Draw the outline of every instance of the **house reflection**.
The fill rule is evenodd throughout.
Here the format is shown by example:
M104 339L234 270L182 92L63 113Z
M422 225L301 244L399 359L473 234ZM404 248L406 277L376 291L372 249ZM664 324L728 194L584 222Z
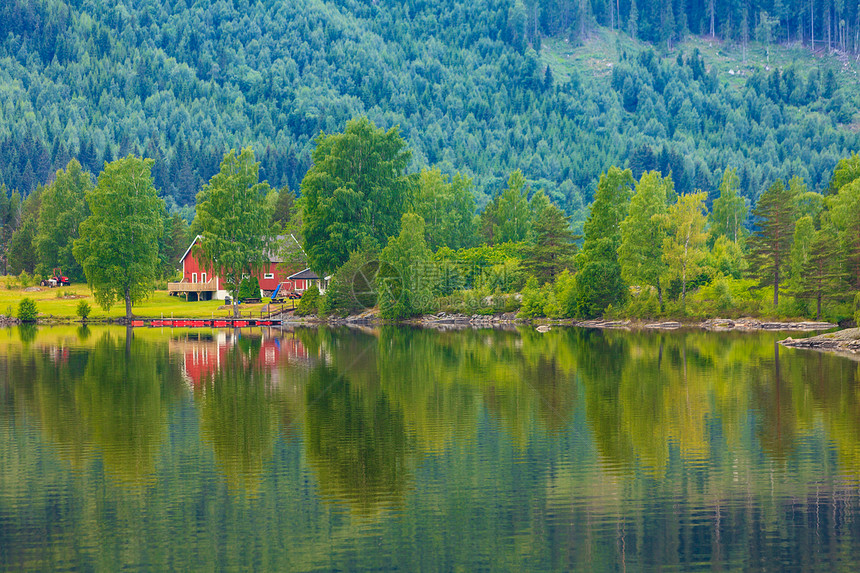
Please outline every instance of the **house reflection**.
M253 364L270 371L272 385L279 385L282 379L279 370L280 366L301 366L310 365L313 361L311 355L295 331L274 329L233 330L188 330L180 332L169 340L170 354L181 355L182 376L191 389L199 388L214 377L217 372L223 368L229 352L234 348L238 348L249 364Z

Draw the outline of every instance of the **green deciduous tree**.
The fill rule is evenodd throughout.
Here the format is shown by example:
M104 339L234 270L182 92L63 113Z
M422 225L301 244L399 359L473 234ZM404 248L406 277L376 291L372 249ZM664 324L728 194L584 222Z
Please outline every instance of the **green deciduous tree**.
M298 316L307 316L317 314L320 295L318 287L313 283L302 295L295 313Z
M82 169L77 160L72 159L65 169L57 172L55 181L43 189L38 222L38 229L35 240L39 262L38 269L41 274L49 275L55 267L60 267L63 274L74 280L83 280L83 269L73 256L73 244L78 235L78 226L89 214L85 195L93 186L90 174Z
M725 235L736 244L745 235L744 225L748 216L748 208L744 197L739 194L740 180L735 169L726 168L719 188L720 196L714 202L710 222L711 235L714 240L721 235Z
M841 188L850 183L860 178L860 156L855 151L850 157L842 159L838 162L828 186L827 192L832 195L838 193Z
M376 285L379 295L379 307L384 318L405 318L431 311L434 301L432 290L433 270L432 255L425 241L425 224L421 217L412 213L403 214L400 234L389 239L387 246L381 252L380 261L388 265L391 271L381 270L376 277Z
M836 195L828 197L827 203L830 210L830 215L837 229L844 246L848 277L849 283L853 289L860 290L860 178L841 187Z
M202 240L197 248L205 265L216 274L224 278L231 290L234 316L238 316L238 292L243 274L251 274L268 262L272 239L271 212L265 198L270 188L267 182L259 182L258 172L259 166L250 147L238 152L232 150L225 155L221 163L220 170L197 195L197 217L200 221Z
M590 213L584 227L584 241L582 251L577 255L576 296L576 316L588 318L601 314L609 304L616 306L625 299L626 287L621 275L621 267L618 261L618 249L621 244L621 223L627 215L634 180L630 169L623 170L612 166L607 172L601 175Z
M621 243L618 253L623 277L629 284L648 285L656 287L661 310L663 306L663 290L661 280L665 270L662 254L665 232L661 223L667 211L670 200L674 200L675 194L671 176L662 177L659 172L651 171L643 175L638 182L626 217L621 224Z
M497 198L495 205L492 243L520 242L528 238L531 225L531 214L528 203L528 188L525 178L520 170L516 170L510 175L507 186Z
M663 240L663 262L666 268L665 275L668 280L679 279L682 287L681 296L682 306L686 305L687 282L700 273L707 254L705 247L707 236L705 229L707 221L704 202L707 196L703 191L698 193L682 195L677 202L670 206L664 220L666 235Z
M438 169L425 169L420 172L413 202L414 211L424 219L428 238L428 245L434 252L443 245L455 250L473 246L476 240L475 203L472 180L457 173L452 181Z
M810 250L816 231L814 222L812 217L808 215L799 216L795 224L794 233L790 253L790 272L789 283L792 291L796 292L800 290L800 285L803 278L803 274L807 264Z
M755 229L750 241L750 266L758 277L761 285L773 285L774 291L773 303L775 309L778 305L780 287L785 281L790 262L790 253L794 233L796 212L795 199L791 192L790 188L786 188L782 181L777 180L760 197L753 212L755 223Z
M115 302L124 301L127 319L132 317L132 304L144 299L152 290L158 267L158 242L163 230L162 226L164 203L157 195L151 175L152 160L130 156L108 163L98 178L97 185L87 192L86 199L91 214L79 226L80 237L74 243L73 254L82 267L97 304L108 310Z
M37 226L37 220L33 217L26 217L18 229L14 231L11 235L7 252L8 260L8 271L12 274L19 274L23 272L33 273L38 262L38 257L35 245Z
M365 117L348 122L344 134L320 134L316 140L316 148L312 154L313 164L303 180L301 189L304 202L303 225L304 244L311 267L321 273L331 273L344 263L351 253L361 246L365 237L370 237L382 245L398 231L401 217L405 210L413 179L404 172L412 156L397 128L386 131L377 128Z

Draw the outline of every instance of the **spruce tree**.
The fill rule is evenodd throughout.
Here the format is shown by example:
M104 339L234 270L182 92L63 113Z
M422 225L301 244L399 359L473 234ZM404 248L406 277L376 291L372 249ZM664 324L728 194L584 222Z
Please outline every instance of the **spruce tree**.
M786 278L790 263L790 254L793 238L796 217L795 202L790 189L785 187L781 180L777 180L760 197L753 212L755 223L755 229L750 241L751 270L759 279L762 286L773 285L774 293L773 299L774 309L778 306L780 288Z

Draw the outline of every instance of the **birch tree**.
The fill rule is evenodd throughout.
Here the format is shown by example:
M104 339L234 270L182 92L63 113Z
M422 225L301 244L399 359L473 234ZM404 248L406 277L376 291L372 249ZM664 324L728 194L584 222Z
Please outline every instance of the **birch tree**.
M145 299L152 291L158 268L158 243L163 230L164 201L159 198L155 189L151 172L153 160L129 156L106 164L94 188L87 192L86 198L91 214L79 227L80 236L74 243L73 254L82 267L96 302L107 311L118 301L124 301L127 319L132 318L132 305Z

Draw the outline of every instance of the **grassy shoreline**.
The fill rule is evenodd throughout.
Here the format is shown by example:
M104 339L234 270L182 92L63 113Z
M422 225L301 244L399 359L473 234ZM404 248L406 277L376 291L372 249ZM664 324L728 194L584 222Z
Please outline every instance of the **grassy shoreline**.
M39 315L39 322L63 322L80 320L77 314L77 306L83 299L92 309L87 321L91 323L105 322L124 318L125 306L121 303L116 304L106 311L97 304L86 284L74 284L68 287L49 288L45 287L29 287L29 290L18 286L12 286L8 277L0 277L0 315L16 316L19 302L24 298L30 298L35 302ZM182 297L170 296L167 291L157 290L148 298L132 308L133 314L138 317L151 318L171 317L184 318L206 318L232 316L232 309L223 306L223 301L186 302ZM267 306L265 303L255 305L240 305L240 311L244 314L251 312L257 314Z

